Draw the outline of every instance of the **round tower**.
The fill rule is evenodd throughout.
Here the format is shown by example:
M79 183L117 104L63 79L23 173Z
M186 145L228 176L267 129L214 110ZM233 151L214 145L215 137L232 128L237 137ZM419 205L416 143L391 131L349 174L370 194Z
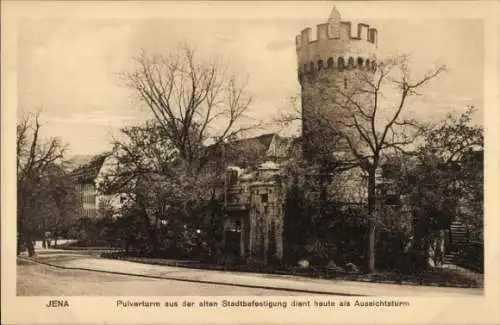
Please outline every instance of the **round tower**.
M332 151L332 129L333 121L340 118L339 111L335 107L355 84L361 70L365 73L375 71L377 42L377 30L364 23L354 25L350 22L342 21L340 14L334 6L327 22L317 25L314 39L312 28L305 28L296 38L296 48L298 63L298 76L301 87L304 152L306 158L312 159L321 156L321 152L328 154Z

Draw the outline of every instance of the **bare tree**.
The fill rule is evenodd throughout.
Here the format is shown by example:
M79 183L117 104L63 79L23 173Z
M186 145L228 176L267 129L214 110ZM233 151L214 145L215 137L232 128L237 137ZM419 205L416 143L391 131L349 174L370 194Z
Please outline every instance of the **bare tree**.
M328 74L313 76L317 79L309 88L306 96L313 96L317 104L308 108L309 123L313 123L318 129L327 130L328 138L316 139L324 143L336 142L334 146L327 149L344 151L344 147L349 153L349 157L342 157L341 160L354 161L367 174L367 195L369 232L367 238L367 268L369 272L373 272L375 268L375 239L377 219L376 214L376 173L380 166L383 153L386 149L403 150L413 144L423 133L425 129L419 121L407 117L405 113L408 109L408 98L419 95L418 90L425 86L433 79L445 71L445 66L438 66L427 72L424 76L414 79L411 75L406 57L395 57L378 64L375 71L370 71L359 69L350 71L350 76L340 83L337 78L331 78ZM288 115L288 121L299 116Z
M55 230L68 215L65 210L68 199L67 195L72 191L61 165L64 157L65 148L58 139L54 138L47 140L42 139L40 134L41 126L39 119L40 113L26 116L17 123L17 197L18 233L24 243L27 247L30 255L34 254L33 240L35 236L50 229Z
M245 82L240 82L236 74L228 74L228 70L221 61L201 59L190 45L183 44L169 55L148 55L143 53L136 58L136 67L134 71L125 74L125 79L128 86L136 92L163 129L165 134L178 151L181 157L187 162L190 173L196 173L206 164L208 155L205 144L209 141L218 144L223 142L255 127L255 124L245 124L246 113L251 103L251 97L245 92Z

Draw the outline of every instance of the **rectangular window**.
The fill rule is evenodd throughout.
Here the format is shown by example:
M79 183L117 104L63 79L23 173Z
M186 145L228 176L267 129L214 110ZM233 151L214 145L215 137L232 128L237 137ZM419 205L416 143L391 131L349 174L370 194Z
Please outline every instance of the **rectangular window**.
M267 203L268 201L268 195L266 192L265 194L261 194L261 203Z
M238 219L229 219L228 222L227 227L227 231L232 232L237 232L237 233L241 232L241 221Z

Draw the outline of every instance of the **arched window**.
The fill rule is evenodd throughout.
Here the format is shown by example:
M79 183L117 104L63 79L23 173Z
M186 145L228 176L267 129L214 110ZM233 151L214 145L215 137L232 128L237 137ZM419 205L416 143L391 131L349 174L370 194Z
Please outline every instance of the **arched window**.
M331 56L329 59L328 57L327 63L327 67L329 68L333 67L334 61L333 63L333 59Z
M362 68L361 67L363 66L364 62L363 58L359 57L357 59L357 63L358 67Z
M377 63L373 60L371 64L372 64L372 68L371 66L373 72L375 72L377 68L376 64Z
M315 66L313 62L310 62L310 72L314 72L315 68Z
M354 59L353 57L349 57L348 62L348 66L349 68L353 68L354 66Z
M338 60L338 66L339 70L343 70L345 67L345 61L343 57L339 57Z
M347 79L345 76L343 81L344 83L344 88L347 88L347 83L348 85L347 80Z
M318 62L318 70L324 69L323 68L323 62L324 61L320 60Z
M304 73L307 72L308 68L307 70L307 64L304 64L303 68L304 72L303 70Z
M370 70L370 60L368 59L366 59L366 64L365 62L367 70Z

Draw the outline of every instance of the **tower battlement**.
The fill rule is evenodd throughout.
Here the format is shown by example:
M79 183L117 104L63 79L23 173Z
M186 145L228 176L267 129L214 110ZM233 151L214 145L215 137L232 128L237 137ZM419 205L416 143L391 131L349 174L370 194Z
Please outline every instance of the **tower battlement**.
M367 24L363 23L354 24L349 21L341 21L340 13L334 7L327 22L316 25L316 31L314 39L313 29L309 27L302 30L300 34L296 36L296 46L299 74L307 73L324 68L330 68L337 67L342 70L345 67L363 67L371 69L374 63L378 40L378 36L377 29L371 27Z
M368 24L362 23L358 23L355 28L355 32L353 35L353 24L349 21L340 21L336 27L333 23L328 23L318 24L316 27L316 38L312 39L312 28L310 27L303 29L300 34L296 36L296 47L298 52L303 46L306 46L312 43L331 40L340 40L363 41L377 45L377 29L371 28Z

